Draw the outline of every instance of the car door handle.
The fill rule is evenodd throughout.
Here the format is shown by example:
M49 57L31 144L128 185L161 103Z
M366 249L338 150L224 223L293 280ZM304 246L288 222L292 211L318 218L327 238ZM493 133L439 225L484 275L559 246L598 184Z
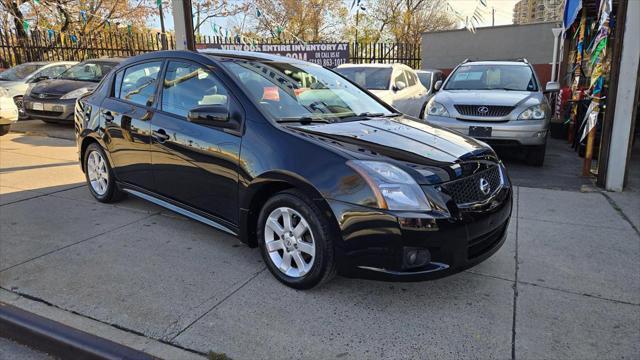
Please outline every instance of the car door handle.
M160 130L154 130L152 133L154 139L160 143L163 143L171 137L165 133L167 132L163 129L158 129Z

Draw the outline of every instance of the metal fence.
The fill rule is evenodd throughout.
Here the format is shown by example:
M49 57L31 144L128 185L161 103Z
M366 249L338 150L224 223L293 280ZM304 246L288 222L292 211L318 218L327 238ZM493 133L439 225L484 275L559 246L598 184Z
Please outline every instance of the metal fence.
M175 49L175 38L170 33L163 38L160 34L131 32L124 30L101 31L80 36L56 32L32 30L27 37L20 37L13 31L0 31L0 68L6 68L30 61L81 61L87 59L105 57L126 57L162 49L163 39L167 49ZM403 63L413 68L420 69L420 46L415 44L395 43L349 43L349 61L353 63ZM201 45L212 44L240 44L242 39L208 36L196 36L196 42ZM282 41L278 39L268 38L251 41L267 44L297 43L294 41Z

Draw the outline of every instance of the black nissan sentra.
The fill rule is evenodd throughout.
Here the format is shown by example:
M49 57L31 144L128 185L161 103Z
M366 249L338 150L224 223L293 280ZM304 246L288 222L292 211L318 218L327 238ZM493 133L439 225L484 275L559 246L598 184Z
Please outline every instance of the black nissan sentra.
M474 139L417 121L400 113L336 73L308 62L258 53L213 51L204 53L174 51L151 53L131 58L114 69L92 93L79 98L74 112L79 157L92 195L101 202L115 202L125 194L134 195L238 237L247 245L258 247L271 273L286 285L303 290L331 279L334 274L397 281L415 281L442 277L473 266L495 253L504 243L512 205L512 189L504 167L490 147Z

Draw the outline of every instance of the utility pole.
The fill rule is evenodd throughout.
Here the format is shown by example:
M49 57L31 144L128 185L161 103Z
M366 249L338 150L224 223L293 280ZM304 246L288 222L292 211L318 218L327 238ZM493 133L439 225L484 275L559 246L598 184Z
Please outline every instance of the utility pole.
M492 7L492 27L496 26L495 25L495 7Z
M174 21L175 34L176 50L195 50L195 43L193 22L192 5L191 0L172 0L173 15Z
M167 50L168 46L167 45L165 28L163 11L162 0L157 0L157 2L159 13L160 18L161 34L161 49L163 50Z

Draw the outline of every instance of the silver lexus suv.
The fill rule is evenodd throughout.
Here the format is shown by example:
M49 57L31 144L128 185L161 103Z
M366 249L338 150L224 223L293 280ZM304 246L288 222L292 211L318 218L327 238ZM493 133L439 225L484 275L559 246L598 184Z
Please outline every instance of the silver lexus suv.
M544 161L547 135L551 113L549 105L533 68L525 59L521 61L466 61L456 67L444 83L438 82L433 86L437 93L429 100L425 113L425 119L428 123L442 126L482 140L493 145L514 145L526 148L527 163L541 167ZM548 83L546 91L557 91L558 83Z

